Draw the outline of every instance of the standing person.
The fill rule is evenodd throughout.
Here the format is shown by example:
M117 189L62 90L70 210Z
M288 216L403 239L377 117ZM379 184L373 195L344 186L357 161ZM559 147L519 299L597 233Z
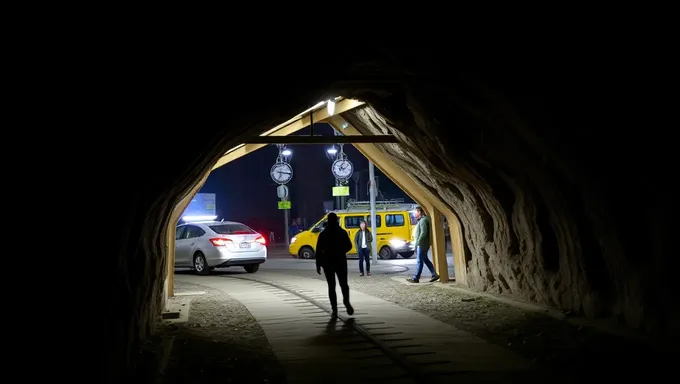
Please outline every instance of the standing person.
M289 227L289 241L299 233L300 233L300 228L299 228L297 219L293 219L292 222Z
M431 241L430 240L430 221L429 217L425 215L423 209L420 207L416 207L415 212L415 216L418 221L416 228L415 239L417 262L417 269L416 273L412 278L408 278L407 281L413 283L419 283L420 278L423 270L423 265L426 265L432 275L430 282L438 281L440 277L436 273L433 265L428 257L428 253Z
M346 231L340 227L338 218L336 214L332 212L327 215L327 222L323 231L319 234L316 247L316 265L317 273L321 274L322 267L328 284L329 298L332 309L332 315L337 317L336 275L342 292L343 302L349 315L353 315L354 310L350 303L350 293L348 283L348 272L346 255L352 248L352 244Z
M370 256L371 244L373 240L371 232L367 228L366 223L363 219L360 223L360 230L356 234L354 240L355 246L358 252L360 276L364 276L364 259L366 266L366 272L368 276L371 276L370 267Z

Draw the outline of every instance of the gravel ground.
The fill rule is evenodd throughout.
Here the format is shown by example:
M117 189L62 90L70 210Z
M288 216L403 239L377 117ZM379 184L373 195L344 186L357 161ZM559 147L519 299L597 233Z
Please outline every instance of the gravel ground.
M650 366L657 368L664 352L653 348L648 344L603 333L587 327L578 326L542 313L528 311L492 299L431 285L406 285L392 280L389 275L374 275L370 277L362 277L350 272L349 283L351 288L389 301L417 311L471 333L490 342L506 347L534 362L537 367L557 373L565 380L582 380L596 372L606 372L607 378L613 378L625 365L626 371L620 373L622 377L629 376L638 370L649 373ZM313 271L280 271L292 275L323 279Z
M285 381L282 371L262 330L249 312L242 304L223 292L186 282L175 281L176 292L189 291L205 291L203 295L181 297L180 300L192 300L188 323L168 324L160 331L167 337L171 335L175 337L173 349L165 371L163 384L184 383L281 383Z

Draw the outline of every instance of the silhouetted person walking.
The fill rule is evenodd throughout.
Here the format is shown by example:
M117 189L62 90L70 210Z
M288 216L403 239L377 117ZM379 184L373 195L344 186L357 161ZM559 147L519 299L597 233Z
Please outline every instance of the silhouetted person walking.
M323 268L328 286L330 303L332 308L333 316L337 316L336 274L342 292L343 302L349 315L353 315L354 310L350 303L350 295L348 283L348 272L346 254L353 248L348 233L339 226L338 218L336 214L332 212L328 214L326 227L319 235L316 248L316 263L317 273L321 275L321 268Z
M419 220L416 228L415 241L417 260L417 270L415 276L406 280L412 283L419 283L424 264L428 268L432 276L430 282L438 281L440 277L436 273L433 265L428 257L428 253L431 241L430 240L430 222L429 217L425 215L421 207L416 207L415 212L415 217Z
M366 223L363 219L360 223L360 230L356 233L354 241L358 253L359 261L360 276L364 276L364 263L365 261L367 275L370 276L371 275L370 268L370 256L371 244L373 240L372 233L366 228Z

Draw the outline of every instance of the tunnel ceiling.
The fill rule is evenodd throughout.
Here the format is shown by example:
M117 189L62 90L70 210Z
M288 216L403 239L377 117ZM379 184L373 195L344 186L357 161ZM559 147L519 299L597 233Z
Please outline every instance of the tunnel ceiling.
M403 146L385 144L378 147L454 211L462 223L468 284L476 289L507 294L577 313L612 318L631 327L677 334L677 322L666 321L676 310L663 283L671 280L665 262L673 250L666 224L671 216L664 205L669 198L666 179L643 173L652 168L663 174L673 174L660 148L668 145L637 130L621 129L621 84L590 72L562 71L558 73L494 71L469 73L452 71L444 54L413 47L406 51L378 51L365 47L349 46L321 66L311 59L271 65L272 57L281 58L285 52L250 53L243 62L233 62L228 71L213 71L195 66L166 68L151 80L138 73L139 83L124 83L135 91L122 101L119 110L132 109L131 118L116 126L114 135L104 144L113 153L125 152L113 164L101 164L102 183L113 197L104 209L120 246L109 249L111 263L101 283L109 302L105 338L128 341L106 352L122 357L152 329L161 300L165 270L165 230L171 210L227 150L335 94L366 101L369 106L343 115L363 133L393 133L403 140Z

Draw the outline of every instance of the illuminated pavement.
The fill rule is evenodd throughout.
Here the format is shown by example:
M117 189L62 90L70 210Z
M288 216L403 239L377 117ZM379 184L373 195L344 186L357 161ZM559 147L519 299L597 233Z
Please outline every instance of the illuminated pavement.
M269 246L268 261L260 266L260 270L309 270L311 271L315 269L315 261L295 258L288 253L284 246ZM408 275L412 274L416 267L416 258L415 255L409 259L404 259L400 257L390 260L378 260L378 264L371 264L371 272L377 274L385 274ZM349 273L358 272L358 260L351 256L348 260ZM453 262L453 255L447 252L447 261L449 268L449 275L454 277ZM425 267L423 275L429 276L429 273ZM429 255L430 260L432 260L432 253L430 250Z
M291 383L328 383L367 382L408 383L429 382L444 383L455 382L460 383L503 380L516 381L533 375L529 362L508 350L485 341L469 333L420 313L364 293L352 290L351 299L357 313L349 317L341 304L340 321L330 321L326 282L318 279L288 275L283 271L262 269L253 275L244 273L198 276L191 274L176 275L177 280L201 285L225 292L245 305L259 323ZM301 266L306 269L313 267L313 261L282 260L273 264L283 266Z

